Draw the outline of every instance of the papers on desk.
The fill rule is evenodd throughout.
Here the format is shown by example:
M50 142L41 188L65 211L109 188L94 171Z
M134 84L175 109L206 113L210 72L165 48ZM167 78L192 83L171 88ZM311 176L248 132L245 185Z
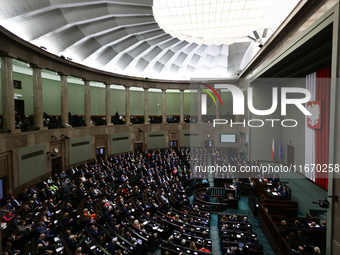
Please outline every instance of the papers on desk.
M148 221L143 222L143 225L147 225L148 223Z
M56 252L59 252L63 250L65 248L63 246L58 248L57 247Z
M54 242L57 242L61 240L59 237L55 237L54 240Z
M56 214L60 214L58 213L62 210L58 210L57 209Z
M316 228L320 227L320 225L316 224L315 226ZM308 223L309 227L311 227L311 223Z
M58 220L54 220L54 224L57 224L58 222Z
M163 229L158 228L157 231L162 232L163 232Z
M279 194L276 192L272 192L273 195L276 196Z
M268 186L273 184L268 182L267 184Z
M4 229L7 227L7 223L1 223L1 228Z

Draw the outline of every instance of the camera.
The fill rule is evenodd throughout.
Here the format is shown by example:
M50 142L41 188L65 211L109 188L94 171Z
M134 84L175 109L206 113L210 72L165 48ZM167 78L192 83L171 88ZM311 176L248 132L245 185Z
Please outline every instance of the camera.
M313 202L312 200L313 204L318 204L319 206L319 207L323 208L327 208L325 209L329 208L330 203L329 201L325 199L326 200L321 200L317 201L313 200Z
M324 200L315 201L314 199L312 202L314 204L318 204L319 206L319 207L327 209L329 208L330 203L327 198L329 198L329 197L334 199L337 203L338 201L338 196L336 195L332 195L334 196L326 196Z

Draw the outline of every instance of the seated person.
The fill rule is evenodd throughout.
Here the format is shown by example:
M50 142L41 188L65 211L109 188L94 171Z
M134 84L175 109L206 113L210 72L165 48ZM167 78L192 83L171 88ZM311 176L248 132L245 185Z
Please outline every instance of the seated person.
M274 191L280 192L284 189L283 188L281 184L281 182L278 182L278 185L275 189L274 187Z
M211 201L210 200L210 195L208 193L204 193L203 199L207 202Z
M206 244L204 243L203 242L202 247L203 248L199 249L199 251L210 252L210 250L208 250Z
M304 235L303 231L299 230L300 231L297 231L298 236L297 239L298 241L303 242L310 242L310 238L309 237Z
M7 242L4 247L3 250L5 252L6 252L10 255L18 255L20 252L20 250L16 250L12 249L12 244L11 242Z
M50 230L50 229L44 226L43 226L41 221L40 220L37 224L36 228L36 232L41 235L42 234L44 234L44 238L53 240L54 236L55 236L54 231L55 230Z
M221 230L223 231L228 230L228 225L227 224L223 224Z
M287 192L286 187L283 187L283 190L277 194L280 195L282 197L287 197L288 195L288 190Z
M300 228L301 226L300 222L298 221L300 220L295 220L294 223L295 224L291 227L296 228Z
M86 208L84 208L83 212L84 214L84 218L86 215L90 215L91 220L96 220L97 219L97 215L95 214L91 214L89 210Z
M181 241L181 245L185 247L189 248L189 244L187 244L186 239L182 239Z
M241 222L242 223L249 223L248 220L247 216L246 218L245 216Z
M293 249L289 252L293 255L305 254L304 249L302 246L298 246L298 249L296 250Z
M271 181L272 185L276 185L278 181L278 180L274 174L273 177Z
M9 212L11 211L7 210L6 209L4 216L1 217L1 221L4 222L8 222L12 219L14 215Z
M69 217L69 213L67 212L65 212L63 216L62 223L65 224L75 224L76 222L76 220L74 219Z
M319 229L327 230L326 229L326 221L322 221L321 224L320 228Z

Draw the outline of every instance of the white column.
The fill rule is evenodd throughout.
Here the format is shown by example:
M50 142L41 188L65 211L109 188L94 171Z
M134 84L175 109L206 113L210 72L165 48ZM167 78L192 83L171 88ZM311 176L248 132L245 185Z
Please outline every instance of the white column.
M163 107L162 112L162 123L166 123L166 89L162 89L162 107L163 105L162 109Z
M85 94L84 97L84 108L85 124L86 126L90 126L91 124L91 115L90 98L90 81L84 79Z
M150 88L144 88L144 124L149 124L148 120L149 118L149 112L148 97L148 89Z
M125 116L126 124L129 125L130 123L130 87L126 86L125 87L126 98L125 105Z
M13 74L12 59L8 57L1 57L1 78L2 94L3 124L3 129L6 130L11 130L11 132L15 131L15 112L14 95L13 78Z
M59 74L61 78L61 123L62 127L66 127L66 123L67 125L69 123L68 116L68 91L67 80L67 76L63 74Z
M198 118L197 123L202 123L202 90L199 89L198 92Z
M184 89L180 89L180 123L184 123Z
M110 86L109 84L105 84L106 88L106 121L107 125L112 125L111 120L111 99L110 90Z
M43 128L43 107L42 88L41 69L34 66L33 71L33 94L34 114L34 125L39 129Z

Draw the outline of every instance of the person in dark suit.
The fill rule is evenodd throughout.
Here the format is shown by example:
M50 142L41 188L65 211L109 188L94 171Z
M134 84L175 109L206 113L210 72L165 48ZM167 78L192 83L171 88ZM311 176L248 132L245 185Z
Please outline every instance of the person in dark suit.
M117 238L113 238L112 240L106 248L107 251L111 254L115 254L116 250L116 246Z
M128 231L127 231L124 236L124 237L127 241L132 242L132 234Z
M129 218L130 218L130 210L128 208L128 204L126 204L122 207L122 211L125 216Z
M12 206L16 208L20 207L20 206L23 204L19 201L12 195L11 197L11 201L10 201Z
M283 188L280 181L279 183L278 181L278 186L274 189L275 191L280 192L284 189Z
M46 251L47 250L55 251L55 248L51 246L49 246L49 241L46 241L45 238L45 234L40 234L40 235L36 242L37 245L42 244Z
M210 197L208 193L205 193L203 197L203 198L206 202L210 202Z
M239 180L237 178L236 180L236 185L235 183L236 188L236 192L235 197L236 199L240 199L241 195L241 185Z
M54 231L42 225L44 224L40 221L39 223L38 221L36 228L36 232L41 235L42 234L46 235L44 237L44 238L53 240L53 239L55 235Z
M298 236L297 239L298 241L303 242L309 242L310 240L310 238L309 237L304 235L303 231L299 230L300 231L297 231Z
M287 197L288 195L288 191L286 190L286 186L285 188L284 186L282 191L278 193L281 197Z
M271 181L271 182L273 186L277 184L278 180L274 174L273 177Z
M326 221L322 221L321 224L321 225L319 229L322 230L326 230Z
M103 232L100 228L99 230L95 225L92 225L90 228L90 234L94 237L98 237L98 236L103 234Z
M71 203L67 203L65 209L64 207L64 211L68 213L70 215L71 215L75 214L77 210L73 208L72 207Z
M21 194L21 198L23 202L25 202L29 199L31 195L28 190L27 187Z
M248 220L247 216L246 218L245 216L241 222L242 223L249 223Z
M10 247L12 247L12 243L8 242L7 242L4 247L3 250L3 252L7 252L8 254L9 255L16 255L20 253L20 250L15 250Z
M75 235L71 235L69 238L69 239L67 243L67 244L69 248L72 252L75 252L76 250L79 246L77 239L77 236Z
M296 250L293 249L289 252L293 255L307 254L304 252L304 248L302 246L298 246L298 249Z

